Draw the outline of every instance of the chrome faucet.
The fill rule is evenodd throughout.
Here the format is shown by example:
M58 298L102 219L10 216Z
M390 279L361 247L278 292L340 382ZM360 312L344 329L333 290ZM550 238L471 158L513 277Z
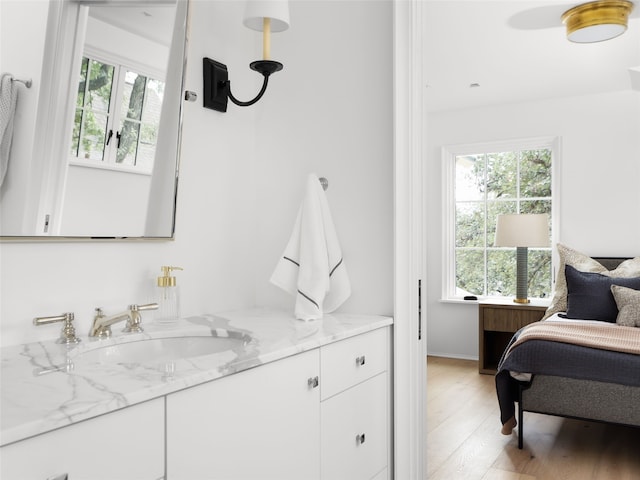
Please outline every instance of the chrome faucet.
M108 338L111 336L111 325L130 318L130 314L129 310L109 317L105 316L101 308L96 308L93 323L89 333L89 337Z
M122 321L127 320L126 326L122 331L128 333L138 333L143 332L141 325L141 318L140 311L158 309L158 303L152 303L144 305L129 305L127 311L111 316L105 316L101 308L96 308L93 322L89 333L89 337L108 338L112 335L111 326Z

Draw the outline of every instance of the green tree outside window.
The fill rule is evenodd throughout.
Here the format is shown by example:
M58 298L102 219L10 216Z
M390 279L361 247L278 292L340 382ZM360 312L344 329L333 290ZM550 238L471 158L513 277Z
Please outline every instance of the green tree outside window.
M514 296L516 292L516 250L494 247L495 227L497 214L510 213L547 213L551 219L552 207L551 189L552 161L552 149L527 150L459 155L455 157L455 284L457 296L469 295L498 296ZM529 249L529 293L532 298L548 297L551 292L551 249Z

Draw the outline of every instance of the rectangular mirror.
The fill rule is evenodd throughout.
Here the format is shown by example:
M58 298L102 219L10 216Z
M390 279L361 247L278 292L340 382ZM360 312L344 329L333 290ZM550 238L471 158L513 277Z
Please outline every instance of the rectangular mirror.
M174 233L186 48L188 0L39 0L28 2L16 0L3 1L3 15L16 15L15 28L19 28L22 14L27 16L29 8L40 8L40 15L46 15L46 33L43 45L29 45L29 52L42 52L42 78L34 78L30 90L13 82L19 90L15 125L34 126L33 147L13 144L6 176L0 188L0 235L4 239L27 238L44 239L59 238L101 239L122 238L172 238ZM37 95L36 118L17 118L30 112L21 109L25 95ZM30 137L16 135L15 143ZM2 72L11 72L10 66L2 65ZM3 42L12 32L2 32ZM19 49L21 42L11 42Z

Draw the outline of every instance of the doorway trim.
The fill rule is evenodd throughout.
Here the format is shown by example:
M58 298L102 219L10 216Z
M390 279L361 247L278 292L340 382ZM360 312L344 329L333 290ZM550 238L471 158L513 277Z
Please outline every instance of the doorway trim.
M424 479L425 470L426 347L425 296L419 294L419 282L423 291L427 292L423 272L423 192L424 180L422 174L423 140L425 123L423 103L422 46L423 8L420 0L394 0L394 230L394 403L394 479Z

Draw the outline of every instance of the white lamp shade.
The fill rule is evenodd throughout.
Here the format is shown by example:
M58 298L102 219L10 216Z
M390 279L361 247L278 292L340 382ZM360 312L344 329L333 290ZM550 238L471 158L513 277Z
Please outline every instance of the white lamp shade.
M547 247L550 245L549 236L549 228L548 224L549 218L547 214L505 214L498 215L496 227L495 246L504 247Z
M288 0L247 0L243 21L243 24L248 28L258 31L263 31L263 18L271 18L270 27L272 32L280 32L288 29L290 21Z

